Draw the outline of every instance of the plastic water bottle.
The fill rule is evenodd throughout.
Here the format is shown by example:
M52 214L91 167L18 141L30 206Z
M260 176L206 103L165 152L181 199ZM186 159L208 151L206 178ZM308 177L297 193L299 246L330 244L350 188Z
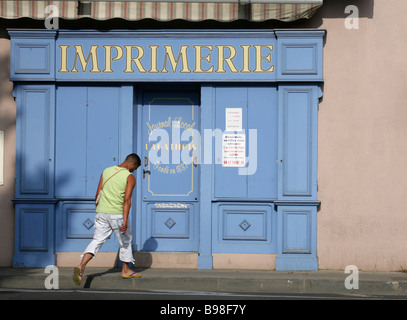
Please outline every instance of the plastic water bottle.
M119 228L119 232L120 230L120 228L124 225L120 225ZM126 234L124 233L126 232L121 232L122 235Z
M124 220L121 219L117 219L116 222L120 232L121 232L122 235L126 234L125 233L120 231L120 228L123 226L122 221Z

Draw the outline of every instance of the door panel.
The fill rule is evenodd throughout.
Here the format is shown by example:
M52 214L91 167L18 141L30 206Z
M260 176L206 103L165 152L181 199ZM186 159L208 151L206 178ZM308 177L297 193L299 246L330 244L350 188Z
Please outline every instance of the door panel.
M86 87L76 86L60 86L57 91L56 124L56 196L60 198L82 198L86 197L94 198L101 173L105 167L118 164L119 140L120 87L113 87L91 86Z
M144 200L171 200L175 197L181 201L195 200L197 196L197 172L192 160L197 156L198 141L194 141L197 134L197 98L190 97L182 94L151 94L144 95L143 120L143 147L144 177L147 182L144 192Z
M215 126L224 132L233 133L233 131L226 131L227 116L225 112L227 108L235 109L241 112L241 120L242 131L236 131L237 134L245 134L245 144L246 164L240 168L226 165L221 162L222 156L216 158L214 191L215 197L219 199L250 199L271 200L277 198L278 157L277 152L278 133L277 94L276 88L272 86L220 86L216 88L215 105ZM238 171L246 167L248 171Z
M142 250L153 251L196 251L198 242L198 207L197 203L199 200L198 161L200 145L199 122L199 95L190 93L168 93L144 92L142 99L142 169L142 196L143 200L142 221Z
M55 167L56 177L55 183L56 197L60 199L57 205L55 242L57 251L80 251L84 249L91 239L94 232L94 219L95 211L94 198L102 170L106 167L119 164L119 147L121 139L129 139L125 136L120 137L120 132L123 102L121 100L122 88L115 86L100 86L60 85L57 90L56 111L56 162ZM114 252L118 250L119 244L116 237L111 237L100 250L104 252Z

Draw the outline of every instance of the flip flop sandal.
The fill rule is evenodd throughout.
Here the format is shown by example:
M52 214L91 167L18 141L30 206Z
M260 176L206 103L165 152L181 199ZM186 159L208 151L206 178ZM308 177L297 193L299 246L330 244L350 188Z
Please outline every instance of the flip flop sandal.
M133 272L131 275L127 276L122 276L123 279L134 278L142 277L141 276L141 274L139 273Z
M82 280L83 274L80 273L80 269L79 267L75 267L74 270L73 276L73 280L74 284L79 285L80 285Z

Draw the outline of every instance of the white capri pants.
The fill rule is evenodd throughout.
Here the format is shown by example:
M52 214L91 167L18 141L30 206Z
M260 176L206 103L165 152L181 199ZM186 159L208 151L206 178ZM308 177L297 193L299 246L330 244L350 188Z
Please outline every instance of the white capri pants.
M117 238L120 245L119 259L123 262L130 263L134 263L134 259L131 246L132 238L131 228L129 224L125 233L123 233L118 229L122 226L123 220L123 215L117 215L102 213L96 213L95 218L95 227L93 239L87 247L81 257L82 258L85 253L90 253L95 256L104 243L108 240L113 232L115 233Z

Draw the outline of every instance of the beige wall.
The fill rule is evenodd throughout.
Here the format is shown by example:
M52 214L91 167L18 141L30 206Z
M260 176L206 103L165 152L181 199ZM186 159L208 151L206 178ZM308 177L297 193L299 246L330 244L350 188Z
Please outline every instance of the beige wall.
M4 154L4 183L0 188L0 267L11 266L12 262L12 257L14 249L14 211L13 204L11 200L14 196L15 159L16 115L16 106L12 95L13 85L9 80L10 58L10 40L0 38L0 131L4 132L5 147Z
M324 94L319 113L319 167L318 171L320 210L318 214L318 253L320 269L342 269L351 264L358 266L360 270L386 271L407 269L407 214L405 200L407 193L407 106L406 98L407 88L407 20L404 15L407 9L407 2L403 0L374 0L373 17L361 17L358 30L345 29L344 19L334 18L329 5L317 14L323 18L322 28L328 31L324 51ZM360 5L360 13L370 15L372 1L364 1L368 6ZM343 7L348 3L364 3L361 1L344 1Z
M324 28L328 31L324 48L324 73L325 83L319 113L319 165L318 172L320 209L318 213L318 253L320 269L331 269L342 270L348 265L357 265L360 270L381 271L399 271L407 268L407 213L404 197L407 193L407 104L405 100L407 88L407 19L403 16L407 10L407 2L403 0L325 0L324 5L310 21L280 26L293 28L312 27ZM14 214L11 200L14 195L15 155L15 104L12 97L12 85L9 81L9 40L0 38L0 130L5 131L5 183L0 189L0 266L11 266L14 245ZM349 30L345 28L345 7L350 4L357 5L360 11L359 30Z

